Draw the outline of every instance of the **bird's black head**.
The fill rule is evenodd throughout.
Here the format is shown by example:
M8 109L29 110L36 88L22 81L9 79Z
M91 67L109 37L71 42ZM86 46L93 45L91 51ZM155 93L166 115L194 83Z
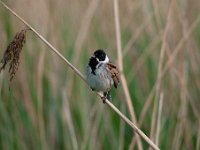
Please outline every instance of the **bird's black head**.
M102 49L99 49L94 52L92 57L91 57L88 65L91 67L93 75L94 73L95 75L95 69L99 66L100 66L104 63L108 63L109 61L109 60L106 54Z
M106 53L101 49L99 49L94 52L94 57L98 59L97 60L101 61L105 61L106 59Z

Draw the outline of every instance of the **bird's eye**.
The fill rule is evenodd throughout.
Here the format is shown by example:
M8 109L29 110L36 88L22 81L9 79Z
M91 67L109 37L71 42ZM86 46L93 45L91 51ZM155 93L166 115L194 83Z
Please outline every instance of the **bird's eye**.
M102 53L99 57L99 60L102 61L104 60L104 55Z

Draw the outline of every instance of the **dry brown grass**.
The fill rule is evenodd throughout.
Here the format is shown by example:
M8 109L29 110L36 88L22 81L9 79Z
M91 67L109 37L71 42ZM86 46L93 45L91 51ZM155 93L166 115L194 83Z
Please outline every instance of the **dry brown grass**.
M8 74L14 73L14 81L12 81L12 89L8 90L7 72L2 71L0 75L0 149L43 149L125 149L143 148L148 150L148 145L142 139L137 141L131 127L124 122L120 117L108 109L107 105L103 105L98 99L76 75L71 68L84 80L83 73L91 52L98 48L105 48L111 60L120 67L122 80L118 89L112 91L113 99L112 103L119 108L122 113L131 118L131 122L127 121L134 128L132 122L137 124L146 135L150 136L161 149L199 149L200 133L199 127L200 113L199 93L200 87L199 69L200 59L199 49L200 45L199 36L200 38L199 14L200 2L196 0L158 1L160 0L142 1L135 0L113 1L87 0L83 1L63 0L54 1L42 0L35 1L27 0L9 1L5 2L23 18L34 27L26 39L26 45L19 54L20 64L14 59L16 67ZM0 54L3 58L4 50L15 34L25 25L0 6ZM118 2L117 12L114 16L114 2ZM162 109L161 110L161 99L159 95L164 92ZM13 59L7 59L8 70ZM53 49L52 54L46 49ZM55 52L60 58L55 57ZM112 107L112 104L107 104Z
M5 4L2 2L0 3L11 13L15 16L22 22L27 26L30 28L28 29L34 32L38 37L39 38L58 56L64 61L65 61L68 66L84 81L86 82L86 80L85 78L80 71L63 56L58 50L54 47L38 32L29 24L22 18ZM151 147L154 149L158 150L159 149L144 133L132 122L113 105L110 101L106 99L105 103L114 111L129 125L130 125L137 135L141 136L149 145ZM44 143L43 147L44 149L48 149L48 147L45 141L44 132L43 134L44 129L44 125L41 117L39 117L40 121L39 128L41 132L40 134L43 145ZM19 42L23 42L24 38L25 38L24 33L23 35L20 31L21 34L19 34L21 38L18 38L18 36L14 37L20 40L15 40L18 42L17 45L21 46L19 50L21 50L23 45ZM117 22L118 26L117 33L119 34L119 27L119 22ZM122 59L120 65L121 63L120 71L122 71ZM97 93L100 97L100 98L102 97L102 93ZM119 40L119 35L117 37L118 40L117 43L121 43ZM120 52L119 56L123 57L122 56L121 52ZM39 112L41 112L41 108L39 108ZM77 150L76 144L74 148L76 148ZM116 6L115 7L115 9L118 9ZM142 148L141 145L140 143L140 148ZM122 51L119 49L118 49L118 51ZM19 62L19 57L17 57L18 59ZM125 77L121 78L124 79L125 79ZM127 105L130 107L130 104ZM129 99L129 103L131 102ZM124 81L121 82L125 83ZM117 5L117 3L114 4ZM118 47L120 48L122 46ZM137 136L136 136L137 138L139 137ZM126 86L127 88L127 83ZM127 91L126 89L125 91ZM134 120L136 120L135 118ZM15 49L15 46L14 47ZM71 124L70 125L71 127Z

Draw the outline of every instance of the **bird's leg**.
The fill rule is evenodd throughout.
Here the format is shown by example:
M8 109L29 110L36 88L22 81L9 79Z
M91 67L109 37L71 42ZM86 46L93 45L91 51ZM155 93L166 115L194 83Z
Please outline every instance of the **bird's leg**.
M100 98L102 99L104 104L105 104L107 97L109 93L109 91L102 93L105 95L102 97Z
M106 98L107 97L103 96L101 98L104 104L105 104L106 100Z

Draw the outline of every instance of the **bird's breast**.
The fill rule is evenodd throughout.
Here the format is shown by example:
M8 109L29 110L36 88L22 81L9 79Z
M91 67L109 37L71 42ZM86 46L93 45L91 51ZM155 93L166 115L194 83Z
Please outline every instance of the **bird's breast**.
M109 90L110 90L111 87L113 83L113 81L111 77L111 75L103 65L99 67L95 70L95 74L92 73L92 69L89 67L87 67L87 81L89 85L97 91L101 91L105 92Z

